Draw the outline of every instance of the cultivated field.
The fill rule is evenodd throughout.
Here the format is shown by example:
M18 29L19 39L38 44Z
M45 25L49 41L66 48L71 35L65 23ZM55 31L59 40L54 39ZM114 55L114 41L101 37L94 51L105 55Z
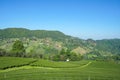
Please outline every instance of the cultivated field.
M26 65L30 65L28 64L32 63L36 61L36 59L29 58L25 58L13 57L0 57L0 69L5 69L14 67L12 68L17 67L18 67Z
M6 57L0 57L0 80L120 80L120 75L119 77L120 71L120 64L119 64L112 62L94 61L84 61L66 62L56 62L45 60L37 60L29 58L24 58Z

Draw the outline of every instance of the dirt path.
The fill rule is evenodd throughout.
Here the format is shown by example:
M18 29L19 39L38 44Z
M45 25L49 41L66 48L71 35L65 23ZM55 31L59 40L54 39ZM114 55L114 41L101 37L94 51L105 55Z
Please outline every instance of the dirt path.
M88 62L88 63L78 68L84 68L91 64L93 62Z

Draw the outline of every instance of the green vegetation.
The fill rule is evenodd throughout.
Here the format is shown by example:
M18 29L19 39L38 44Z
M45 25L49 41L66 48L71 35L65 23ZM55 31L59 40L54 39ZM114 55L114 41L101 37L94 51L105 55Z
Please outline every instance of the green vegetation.
M76 64L72 64L68 62L58 62L46 60L40 60L36 62L31 64L31 66L35 66L44 67L57 68L66 68L76 67L80 66Z
M0 56L5 56L6 55L6 51L5 50L0 48Z
M68 59L71 61L77 61L82 60L82 56L79 54L77 54L73 52L70 51L72 50L66 49L68 50L62 49L61 49L60 53L54 56L53 56L52 60L57 61L66 61Z
M0 69L5 69L15 67L24 66L22 65L27 65L36 61L36 59L30 59L32 58L27 59L29 58L25 58L13 57L0 57Z
M101 51L111 52L113 54L120 54L120 39L107 39L109 40L105 39L103 40L97 40L96 43L97 43L96 48Z
M62 62L56 62L45 60L41 60L41 59L37 61L30 64L21 66L21 68L18 67L18 69L16 68L12 70L13 66L10 71L9 69L7 72L7 69L3 70L0 70L0 80L120 80L120 75L119 77L120 71L120 64L118 64L114 62L97 61L85 61L87 60L79 61ZM7 63L12 63L12 61L13 59L13 62L17 62L22 61L20 62L24 61L24 59L29 60L25 62L29 62L30 59L32 60L30 61L34 60L30 58L25 58L5 57L1 57L0 59L1 59ZM15 60L17 59L21 59L19 61ZM4 65L0 65L0 67L2 66ZM8 66L10 65L5 65ZM77 68L76 66L77 64ZM55 67L56 66L58 67ZM70 68L67 68L68 67Z
M0 80L120 80L120 75L119 77L120 71L120 39L99 40L91 40L93 39L84 40L74 37L66 35L61 32L57 31L36 30L31 30L20 28L10 28L6 29L0 30Z
M30 30L22 28L6 28L8 29L6 29L1 30L0 28L0 39L9 38L20 38L24 37L29 38L35 37L39 38L43 38L50 37L55 40L61 40L65 38L66 36L62 33L58 31L53 31L39 30Z
M96 40L96 41L91 39L85 40L70 36L64 34L64 33L57 31L38 30L30 30L22 28L9 28L5 29L0 29L0 56L12 56L27 57L38 58L50 60L59 61L66 61L66 59L69 59L73 61L84 59L95 60L108 60L106 61L113 60L120 60L120 39L112 39L106 40L108 39L102 40ZM65 52L61 53L63 48L64 50L65 48ZM22 46L17 46L20 45Z
M23 45L22 41L16 40L12 47L11 53L13 54L11 54L12 56L23 57L25 54L25 49Z

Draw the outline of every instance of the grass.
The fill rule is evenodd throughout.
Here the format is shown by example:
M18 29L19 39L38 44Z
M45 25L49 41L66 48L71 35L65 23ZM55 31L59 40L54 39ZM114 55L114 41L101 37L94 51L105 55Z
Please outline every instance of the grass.
M0 69L5 69L15 67L24 66L22 65L27 65L37 60L35 59L29 58L25 58L11 57L0 57Z
M84 61L78 62L79 61L75 62L58 62L46 60L39 59L41 60L39 60L36 62L31 64L31 66L45 67L58 68L72 68L79 67L88 63L88 61Z
M39 60L36 62L26 66L20 67L20 69L13 70L6 72L0 72L0 80L120 80L120 75L119 77L120 71L120 64L117 64L113 62L94 61L83 61L67 62L54 62L43 60ZM86 66L82 68L81 68L82 66ZM68 67L70 68L67 68Z

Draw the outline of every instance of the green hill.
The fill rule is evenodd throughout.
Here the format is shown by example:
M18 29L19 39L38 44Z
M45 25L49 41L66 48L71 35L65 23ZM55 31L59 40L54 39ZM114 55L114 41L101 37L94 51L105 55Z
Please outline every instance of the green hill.
M5 29L0 29L0 55L4 55L6 53L10 53L12 46L16 40L18 40L22 41L25 48L26 53L27 57L31 56L34 57L43 58L43 57L48 59L55 56L56 54L60 54L61 50L63 49L68 50L73 53L77 55L79 55L79 54L83 56L83 58L88 59L106 59L107 56L107 59L112 58L120 60L120 39L111 39L97 40L93 40L91 39L85 40L75 37L70 36L63 33L59 31L55 31L41 30L32 30L21 28L7 28ZM60 56L56 56L59 57L63 56L67 58L69 55L70 54L65 54L64 56L63 54ZM76 55L72 56L75 57L75 56ZM109 58L108 57L109 55Z
M114 54L120 54L120 39L105 39L103 40L97 40L96 43L97 43L96 48L102 51L105 51L110 52Z
M24 37L28 38L32 37L43 38L49 37L56 40L59 39L57 40L62 39L68 36L66 36L66 35L61 32L57 31L53 31L41 30L30 30L22 28L8 28L6 29L1 29L0 32L0 37L1 39L8 38L20 38Z

